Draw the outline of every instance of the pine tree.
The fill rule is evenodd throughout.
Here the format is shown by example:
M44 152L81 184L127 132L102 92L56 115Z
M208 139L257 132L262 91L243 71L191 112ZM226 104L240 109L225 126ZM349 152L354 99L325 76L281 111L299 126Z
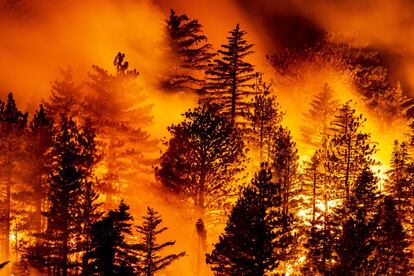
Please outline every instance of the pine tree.
M235 190L231 185L243 168L241 164L244 159L244 144L237 130L222 117L209 111L206 106L200 105L184 114L185 119L179 124L168 128L172 138L164 143L169 147L161 157L160 165L156 170L156 176L166 188L178 194L182 194L195 213L195 219L209 217L211 220L211 212L222 210L225 199L230 196L234 195Z
M49 188L48 197L50 206L48 211L43 213L47 220L47 226L45 232L39 235L44 240L41 244L32 250L33 255L28 258L36 262L39 256L36 256L36 252L40 254L49 273L56 275L67 275L77 267L77 261L73 257L80 251L78 244L82 238L82 207L81 200L85 183L90 175L91 167L94 163L94 142L87 139L91 137L81 130L72 119L62 117L61 121L62 123L61 128L55 136L53 148L51 154L53 162L48 181Z
M286 273L288 262L294 259L300 249L299 245L292 242L293 232L302 235L302 224L297 215L304 202L302 197L303 189L298 169L298 161L299 157L297 151L296 144L293 140L289 130L279 125L274 131L272 135L272 143L270 149L270 153L271 167L274 174L275 181L281 185L281 222L283 226L278 234L281 245L281 255L286 256L280 268L282 273ZM299 240L295 237L295 243Z
M252 49L253 45L248 43L244 38L246 31L242 30L238 23L235 28L229 32L228 43L222 46L222 49L218 51L219 58L213 60L215 61L206 72L208 76L206 85L204 91L206 100L211 103L219 106L221 113L225 114L230 119L232 123L236 123L236 117L241 116L246 109L249 103L249 97L254 95L253 85L251 81L255 76L253 65L245 60L247 56L253 53Z
M162 82L162 87L168 91L181 92L198 92L204 85L203 73L207 68L210 61L215 55L211 53L212 45L207 42L207 38L203 33L201 24L196 20L192 20L184 14L178 16L175 11L171 9L169 18L166 22L166 39L169 47L168 58L170 60L168 78Z
M4 233L2 249L3 247L3 255L6 259L10 259L10 242L12 209L13 194L17 192L17 188L11 189L16 185L15 181L17 177L18 165L17 167L18 162L22 160L24 156L23 140L26 135L26 131L28 115L27 113L23 113L18 109L12 93L9 93L6 103L0 102L0 130L1 140L0 144L1 164L2 166L1 171L2 193L3 197L1 201L2 231Z
M42 104L32 118L29 127L29 131L28 138L29 136L28 148L30 163L30 171L29 176L31 184L32 194L35 208L34 219L34 229L37 234L43 231L45 226L44 220L41 213L45 211L48 190L47 181L47 177L50 170L51 159L50 152L53 146L54 129L52 120L46 112ZM39 243L39 239L37 239L37 243Z
M334 182L341 183L338 189L344 191L342 196L347 202L349 199L350 191L355 182L356 179L363 169L368 165L372 165L379 164L371 157L376 151L376 147L370 139L370 134L361 132L361 128L366 120L360 114L359 116L355 115L356 110L351 107L351 103L348 102L339 108L332 123L332 130L333 134L330 140L329 164L329 169L332 173L335 179Z
M271 85L263 81L260 76L256 85L256 91L259 93L251 101L249 110L246 115L246 119L247 121L245 125L244 132L246 138L251 149L259 153L259 161L261 162L265 161L270 162L270 150L272 139L272 135L273 131L282 120L283 114L280 110L280 106L276 101L276 97L270 95L272 90Z
M44 106L47 113L53 120L56 126L60 122L61 116L64 115L67 117L78 118L80 114L80 105L82 97L82 85L77 85L74 80L74 73L71 67L66 68L68 69L61 69L62 79L57 79L52 83L51 94L48 101L44 102Z
M369 259L370 264L369 268L372 275L407 275L409 271L409 252L404 230L398 217L393 199L386 195L378 213L378 222L379 226L374 236L374 249Z
M265 275L265 273L272 271L279 265L279 261L285 256L276 255L275 252L276 245L274 241L277 237L275 230L283 226L277 224L280 220L282 214L279 210L281 201L280 185L276 184L272 182L272 175L267 165L263 164L261 170L254 177L250 186L246 187L232 210L225 229L219 240L215 245L212 253L207 255L207 262L216 275Z
M308 145L316 149L322 145L327 137L329 133L329 124L332 120L334 116L338 106L338 101L334 99L333 91L331 87L327 84L325 84L320 92L314 94L308 112L304 113L304 121L305 125L301 128L301 132L302 140Z
M118 53L114 61L116 73L112 74L97 66L93 66L93 73L89 74L91 81L87 84L92 91L85 98L82 109L84 116L97 131L97 139L99 148L104 154L100 166L106 168L107 172L104 176L104 184L102 189L106 197L106 203L110 209L115 200L129 188L128 184L131 178L138 182L150 177L151 167L153 160L147 156L155 151L156 141L150 139L150 134L143 129L152 123L151 111L152 105L145 104L146 98L138 86L137 80L138 72L134 69L129 69L129 64L122 53Z
M375 230L378 227L375 218L379 195L377 184L377 180L369 168L364 168L357 180L355 186L351 194L349 203L346 204L340 214L346 217L342 226L342 233L338 242L337 249L339 260L337 273L343 275L348 273L352 275L365 275L368 265L367 261L373 248L373 238Z
M392 195L395 202L395 206L403 227L406 233L407 240L412 247L414 244L414 205L413 207L414 193L413 183L414 169L408 146L405 142L399 143L395 140L391 162L391 170L388 172L389 180L386 186L387 192Z
M156 211L149 207L147 210L147 215L143 217L144 220L141 226L137 226L137 230L141 237L141 241L136 245L140 263L138 266L138 270L142 272L143 275L150 276L155 275L155 273L164 269L172 263L185 255L185 251L177 254L169 254L163 257L160 253L166 248L174 245L176 241L169 241L162 243L158 243L157 239L159 235L168 229L167 227L163 227L159 228L162 221L161 217Z
M117 209L111 211L105 216L93 225L91 231L91 243L92 249L89 253L88 259L92 260L89 264L87 270L83 272L86 275L100 275L104 276L121 275L134 275L133 270L133 266L137 263L137 259L133 256L133 246L128 243L128 239L132 233L132 217L129 213L129 206L122 201Z

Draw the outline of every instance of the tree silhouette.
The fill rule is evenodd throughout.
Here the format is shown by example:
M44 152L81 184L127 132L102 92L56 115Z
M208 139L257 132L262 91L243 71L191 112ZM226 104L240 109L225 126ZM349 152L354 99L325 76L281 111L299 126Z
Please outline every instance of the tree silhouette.
M207 42L207 38L203 33L201 24L196 20L192 20L184 14L178 16L175 11L171 9L169 18L166 21L166 40L169 47L168 51L169 67L168 78L162 81L162 87L168 91L181 92L199 92L204 84L204 72L214 55L211 51L213 46Z
M379 226L374 235L375 247L369 259L370 263L370 271L375 275L407 275L409 268L409 257L408 244L406 240L405 233L398 217L392 197L386 196L383 201L380 207L378 219Z
M176 241L169 241L162 243L158 243L157 239L159 235L168 229L167 227L158 228L162 222L161 216L154 210L148 207L146 216L143 217L144 220L141 226L137 226L137 230L141 237L141 241L136 245L138 254L140 261L138 268L144 275L150 276L155 275L155 273L164 269L172 263L185 255L185 251L177 254L169 254L163 257L160 253L166 248L174 245Z
M1 172L3 183L1 188L3 196L1 203L2 225L4 236L3 243L4 257L9 260L10 256L10 241L12 208L13 193L17 192L12 189L15 184L18 168L17 163L23 159L24 155L23 140L26 134L27 121L28 117L28 113L23 113L18 109L12 93L9 92L6 103L0 102L0 130L1 140L0 144L1 162Z
M206 100L211 103L219 105L220 112L224 114L230 119L232 123L236 123L236 117L243 115L243 111L247 108L249 101L249 97L255 94L251 80L255 78L254 67L244 59L249 55L253 53L252 49L253 45L248 43L244 38L246 31L242 30L238 23L235 28L229 32L228 43L221 46L223 48L218 51L218 57L206 72L208 76L204 91Z
M44 107L47 113L53 120L56 126L60 121L62 114L68 117L78 118L80 116L81 100L83 96L82 91L82 85L77 85L74 80L74 73L72 68L68 66L68 68L60 70L63 79L57 79L52 83L51 94L48 100L44 103Z
M39 108L35 113L30 123L28 137L29 137L28 146L30 169L31 173L28 174L31 185L32 194L35 208L34 219L34 229L37 234L44 230L45 224L42 214L45 209L47 198L48 185L47 182L47 177L50 171L52 160L50 154L49 154L53 146L53 140L54 134L53 122L42 105ZM39 239L37 237L37 243L39 243Z
M276 254L275 248L283 244L274 243L278 235L276 229L281 229L280 220L283 213L279 211L281 204L281 200L280 185L276 184L272 182L272 175L266 163L261 165L261 170L254 177L251 184L244 189L243 193L232 210L224 231L215 245L212 253L207 255L207 262L216 275L262 275L275 269L284 256Z
M339 261L337 274L345 274L360 275L366 272L368 265L368 259L373 249L373 238L375 230L378 226L375 220L379 197L377 182L372 172L369 168L364 168L357 180L354 188L351 194L350 201L343 208L341 216L345 217L340 238L337 244Z
M78 266L77 261L73 259L74 254L79 253L81 249L78 244L82 239L83 212L81 203L85 184L90 177L91 169L95 162L96 153L95 149L94 136L89 134L89 130L81 130L72 119L63 117L61 118L62 124L55 137L53 148L51 154L53 162L48 181L49 188L48 197L50 206L48 211L43 213L47 220L47 226L45 232L38 235L42 238L42 243L33 250L34 256L28 256L34 261L39 257L34 254L40 253L48 272L59 275L68 275L68 273Z
M349 101L340 108L339 108L332 123L332 136L330 140L329 165L329 170L334 173L335 182L342 183L338 188L344 192L342 197L347 201L349 200L350 191L361 171L368 165L379 164L371 157L376 151L376 146L370 139L370 134L360 132L363 125L366 120L360 114L359 116L355 115L356 110L351 107L351 103Z
M165 143L168 147L161 157L160 165L156 170L156 176L166 188L175 193L181 194L194 211L195 219L211 218L211 212L223 210L225 199L234 195L235 191L233 183L237 175L243 168L242 164L244 157L243 142L237 130L223 118L209 111L206 106L200 105L184 114L185 119L177 125L173 125L168 128L172 138Z
M132 217L129 213L129 207L122 200L118 208L110 211L107 215L98 221L92 226L91 233L91 243L92 249L88 257L91 260L86 271L84 271L84 275L101 275L105 276L116 275L135 275L133 272L133 266L137 263L137 259L134 256L132 245L128 244L127 240L132 233Z
M272 140L272 134L276 127L282 121L283 114L280 110L280 106L276 101L276 97L270 95L272 90L271 85L264 82L261 77L258 80L256 91L259 93L251 101L249 110L246 115L246 122L244 130L245 136L251 149L259 153L259 161L261 162L265 161L270 162L270 151Z

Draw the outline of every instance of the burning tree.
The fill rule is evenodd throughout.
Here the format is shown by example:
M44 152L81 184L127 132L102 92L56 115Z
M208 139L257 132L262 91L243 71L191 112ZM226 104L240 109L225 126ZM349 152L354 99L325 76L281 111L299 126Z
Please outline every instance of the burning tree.
M222 46L222 49L218 51L219 58L213 60L215 61L206 72L208 76L204 91L205 97L208 102L218 105L221 112L229 118L233 124L236 122L236 117L242 115L248 105L250 96L254 95L253 85L250 81L255 78L254 68L252 64L248 63L244 58L253 53L252 49L253 45L248 43L244 38L246 31L242 30L238 23L235 28L229 32L228 43Z
M157 142L150 139L150 134L142 128L149 125L153 122L150 115L151 105L142 105L146 98L137 86L136 80L138 73L135 69L129 70L129 64L124 60L125 54L118 53L114 62L117 74L113 75L98 66L93 66L94 72L90 74L91 82L87 84L92 90L92 94L86 96L83 108L83 113L87 119L97 131L97 140L104 154L101 166L107 171L104 176L104 190L108 207L112 206L114 197L127 188L128 178L140 176L144 178L151 172L152 160L146 155L155 150Z
M148 276L152 276L157 272L163 270L173 262L186 255L184 251L177 254L171 254L164 256L160 255L160 252L167 247L173 246L176 241L169 241L162 243L158 243L157 240L158 235L169 229L166 227L158 228L162 222L160 215L156 211L149 207L147 210L147 215L143 217L144 220L141 226L137 226L137 230L141 237L141 242L136 245L137 250L140 261L140 264L138 270Z
M207 38L203 33L201 24L196 20L192 20L184 14L178 15L171 9L170 15L166 23L166 38L169 48L169 58L171 61L169 65L170 72L168 74L168 78L162 82L162 87L168 91L183 92L189 91L199 93L204 84L204 73L214 55L211 51L213 46L207 42Z

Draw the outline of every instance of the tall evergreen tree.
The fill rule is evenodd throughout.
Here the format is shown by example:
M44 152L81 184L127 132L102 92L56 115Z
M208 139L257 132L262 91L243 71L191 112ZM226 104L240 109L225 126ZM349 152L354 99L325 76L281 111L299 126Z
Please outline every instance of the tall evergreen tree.
M169 18L166 21L166 37L169 48L169 70L167 79L163 80L162 87L167 90L177 92L184 92L189 91L198 93L204 84L204 73L214 55L211 51L213 46L207 42L207 37L203 34L202 25L196 20L189 19L186 14L177 15L175 11L171 9Z
M395 202L395 209L396 209L406 234L407 240L411 246L411 249L414 250L414 207L413 203L414 199L414 168L408 146L405 142L399 143L395 140L391 162L391 170L388 172L389 180L386 186L386 190L393 198ZM413 268L414 266L414 261L411 261Z
M275 252L276 245L274 240L278 237L274 229L279 229L281 226L277 224L282 213L278 210L281 203L280 185L276 184L272 182L272 175L269 168L264 164L259 172L253 179L251 185L245 188L242 195L238 200L235 206L232 210L226 226L225 231L220 237L211 254L207 254L207 262L216 275L264 275L277 267L280 261L284 256L276 255Z
M150 139L150 134L143 129L152 123L151 110L152 106L145 103L146 97L138 86L137 80L138 72L134 69L129 69L129 64L122 53L118 53L114 61L116 73L112 74L97 66L93 66L93 73L89 74L91 81L87 84L92 91L85 98L83 105L83 115L97 131L97 139L100 150L104 153L100 166L106 168L102 190L106 197L106 203L110 209L116 199L129 188L128 184L130 179L134 178L138 181L148 178L152 171L151 166L153 161L148 155L154 152L157 142Z
M377 184L377 180L369 168L364 168L357 180L355 186L351 193L350 201L343 208L341 215L345 215L345 220L342 226L342 233L338 242L337 248L339 260L338 264L337 273L343 275L348 273L352 275L363 275L367 273L368 259L373 249L374 242L373 241L374 232L378 226L375 217L378 204L379 194Z
M249 103L249 97L254 95L253 84L251 82L255 77L254 66L245 60L247 56L253 53L252 49L253 45L248 43L245 39L246 31L242 30L238 23L235 28L229 32L228 43L223 45L221 50L218 51L218 57L206 72L208 76L204 91L206 100L219 106L221 113L225 114L230 119L232 123L236 123L236 117L242 115Z
M143 275L152 276L157 272L162 270L169 266L172 263L185 255L185 251L177 254L169 254L163 257L160 253L166 248L174 245L176 241L169 241L162 243L158 243L157 239L159 235L168 229L167 227L160 227L162 220L160 215L156 211L149 207L147 210L147 215L143 217L144 220L141 226L137 226L137 230L141 237L141 241L137 245L137 249L140 262L137 269L142 272Z
M104 276L121 275L134 275L133 268L137 261L133 254L133 246L128 243L128 239L132 233L132 217L129 213L129 206L122 201L117 209L111 211L105 216L93 225L91 231L91 241L92 249L88 257L91 260L86 271L84 271L84 275L100 275Z
M72 68L70 67L61 70L62 79L57 79L52 83L51 94L48 100L44 102L44 107L47 112L48 116L52 118L55 124L59 124L62 114L67 117L71 117L76 118L80 115L80 105L82 97L82 85L77 85L74 79L74 73Z
M294 259L301 248L297 242L299 241L298 237L303 234L302 223L297 215L303 203L303 197L301 196L303 188L298 169L298 161L299 157L297 151L296 145L288 129L280 126L274 130L272 137L272 143L270 149L270 153L271 167L273 171L275 181L281 185L281 211L280 222L282 227L278 232L278 241L281 245L279 254L285 257L279 269L281 273L286 273L288 266L292 265L287 263Z
M177 125L173 125L168 128L172 138L165 143L168 147L161 157L160 165L156 170L156 178L170 191L179 195L192 213L197 228L199 252L205 252L207 245L207 234L205 224L209 225L223 218L229 198L234 197L237 191L236 183L238 175L244 168L244 145L241 136L236 128L221 116L213 113L204 106L200 105L184 114L185 120ZM201 257L199 257L198 267L202 267Z
M304 121L305 125L301 127L301 132L302 140L308 145L314 148L319 148L323 144L329 133L329 125L333 118L338 107L339 103L334 97L332 88L326 83L318 93L314 94L312 99L310 103L310 107L308 111L304 115Z
M51 158L50 152L53 146L54 129L53 122L42 105L39 108L35 113L29 125L29 135L28 148L30 163L30 172L28 176L31 187L33 200L33 204L35 208L34 219L34 229L37 234L44 230L45 224L42 214L45 210L47 199L47 190L48 192L47 178L51 168L52 159ZM39 241L37 238L37 244Z
M161 159L160 165L156 170L156 176L166 188L178 194L182 194L195 213L195 219L205 219L205 215L211 219L211 211L222 210L225 199L230 196L234 195L235 189L231 186L237 175L243 168L242 163L244 159L244 145L240 135L236 129L224 119L208 110L206 106L200 105L184 114L185 119L179 124L168 128L172 138L165 143L168 147Z
M20 111L17 106L12 93L9 92L6 103L0 102L0 130L1 140L0 145L1 165L2 195L1 206L2 222L3 244L2 246L4 259L10 259L10 245L11 223L13 194L17 193L12 189L15 184L18 168L18 162L21 161L24 156L24 149L23 144L26 133L28 114Z
M376 146L370 139L370 134L361 132L361 128L366 120L360 115L355 115L356 110L351 107L351 102L348 102L338 109L332 124L332 136L330 140L329 165L329 170L332 172L336 182L341 183L338 189L343 192L342 197L347 201L349 201L350 191L355 183L356 178L367 165L379 164L371 157L376 151Z
M378 217L378 222L379 226L374 236L375 247L369 259L370 263L369 270L374 275L408 275L409 269L409 252L404 230L398 217L393 199L387 195L381 205Z
M250 148L259 154L259 162L270 161L270 149L272 141L272 134L277 125L282 121L283 114L280 110L280 106L276 101L276 97L270 95L272 90L271 85L263 81L259 76L256 90L258 93L250 103L249 110L246 115L247 122L246 122L244 131Z
M42 244L38 246L35 252L40 252L49 273L66 276L78 266L77 260L73 258L80 250L78 244L82 239L82 207L81 200L85 183L90 175L91 167L94 163L94 158L95 152L93 138L79 128L73 120L68 118L62 117L61 121L62 123L61 128L55 136L53 148L51 154L53 162L48 181L49 188L48 197L50 203L50 207L48 211L43 213L47 220L47 226L45 232L39 235L43 240ZM38 256L29 256L34 261Z

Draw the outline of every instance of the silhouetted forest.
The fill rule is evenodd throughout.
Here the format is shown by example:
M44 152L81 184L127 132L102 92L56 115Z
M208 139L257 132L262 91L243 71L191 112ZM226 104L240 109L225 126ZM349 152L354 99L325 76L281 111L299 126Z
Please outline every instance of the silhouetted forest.
M88 74L79 82L72 67L63 65L60 76L51 83L48 96L29 114L11 92L0 101L0 268L3 275L123 275L412 275L414 270L414 121L411 114L414 103L399 83L393 82L379 53L373 48L328 40L329 31L321 30L325 39L303 49L287 48L266 57L270 70L282 79L282 84L273 77L259 71L251 58L256 48L242 24L234 23L233 29L221 33L226 42L217 49L210 43L199 20L172 10L163 23L162 44L166 70L153 77L164 101L179 97L194 97L197 103L186 108L179 121L168 126L163 140L151 128L154 124L154 103L148 100L151 90L140 82L142 68L135 68L124 49L114 55L112 68L92 64ZM352 97L341 95L341 90L325 80L318 82L318 91L306 91L309 100L306 109L297 108L293 116L301 125L299 133L291 131L286 109L279 101L279 86L289 87L313 70L322 68L344 73L355 92ZM372 118L392 129L396 124L405 127L403 138L382 150L369 129L373 129L368 118ZM177 233L165 222L172 213L181 213L196 235L180 245ZM192 266L177 272L176 265L188 258ZM379 160L377 153L388 149L392 160ZM144 197L154 205L142 207L139 202ZM303 144L309 154L300 151L297 143ZM162 116L169 117L171 110L164 110Z

